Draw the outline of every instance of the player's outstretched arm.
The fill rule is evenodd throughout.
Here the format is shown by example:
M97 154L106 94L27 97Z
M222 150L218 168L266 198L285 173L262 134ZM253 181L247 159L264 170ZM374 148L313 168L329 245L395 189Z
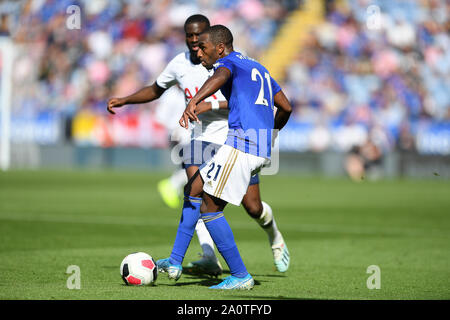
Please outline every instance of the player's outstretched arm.
M195 114L198 115L213 110L212 103L203 101L196 105ZM221 101L218 101L218 109L227 109L228 107L228 102L225 100Z
M219 67L215 72L203 85L200 89L191 100L185 110L179 122L182 127L188 129L189 121L190 120L199 122L196 112L196 105L216 92L227 82L231 75L231 73L228 69L224 67Z
M274 129L276 129L280 130L284 127L288 120L292 111L292 109L291 105L289 101L281 89L274 97L274 104L277 109L275 116L274 123Z
M128 96L120 98L112 98L108 100L107 109L111 114L115 114L112 108L118 108L128 104L135 104L146 103L157 99L163 94L166 89L159 87L156 82L149 86L145 87L134 93Z

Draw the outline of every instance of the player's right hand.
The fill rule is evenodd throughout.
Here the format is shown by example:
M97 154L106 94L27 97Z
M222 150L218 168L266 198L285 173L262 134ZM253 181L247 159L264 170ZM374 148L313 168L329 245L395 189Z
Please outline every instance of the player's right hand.
M189 125L189 120L199 122L199 120L196 114L196 104L191 100L188 104L182 116L179 121L180 126L181 126L186 129L188 129Z
M115 108L122 107L125 103L124 99L120 98L112 98L108 100L107 107L108 112L112 113L110 114L115 114L115 112L111 109Z

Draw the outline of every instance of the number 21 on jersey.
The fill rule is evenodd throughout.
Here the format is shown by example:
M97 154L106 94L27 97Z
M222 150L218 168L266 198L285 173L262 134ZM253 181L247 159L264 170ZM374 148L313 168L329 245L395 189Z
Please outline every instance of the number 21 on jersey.
M269 106L269 103L265 97L264 92L264 79L260 72L257 68L253 68L251 73L251 77L252 81L254 81L260 83L260 88L258 96L255 102L255 104L267 106ZM272 101L272 89L270 75L266 72L265 71L264 76L267 81L268 87L269 88L270 102ZM273 107L271 104L271 108L273 109Z

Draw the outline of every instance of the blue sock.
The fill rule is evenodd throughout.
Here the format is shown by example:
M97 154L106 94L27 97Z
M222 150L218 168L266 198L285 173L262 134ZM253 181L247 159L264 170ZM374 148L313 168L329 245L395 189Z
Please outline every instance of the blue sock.
M216 212L214 213L206 213L201 215L210 234L215 243L218 250L225 260L230 270L231 275L240 278L246 277L248 273L237 248L232 231L222 212Z
M194 233L197 222L200 217L200 207L203 199L189 196L185 196L184 201L181 218L179 224L175 240L169 262L176 265L181 265L183 261L186 252Z

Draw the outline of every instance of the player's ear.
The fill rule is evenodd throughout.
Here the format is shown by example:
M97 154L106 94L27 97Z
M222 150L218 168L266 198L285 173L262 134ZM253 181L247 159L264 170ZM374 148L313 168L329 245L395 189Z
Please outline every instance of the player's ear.
M225 49L225 45L223 43L219 43L216 47L216 50L219 56L221 56Z

